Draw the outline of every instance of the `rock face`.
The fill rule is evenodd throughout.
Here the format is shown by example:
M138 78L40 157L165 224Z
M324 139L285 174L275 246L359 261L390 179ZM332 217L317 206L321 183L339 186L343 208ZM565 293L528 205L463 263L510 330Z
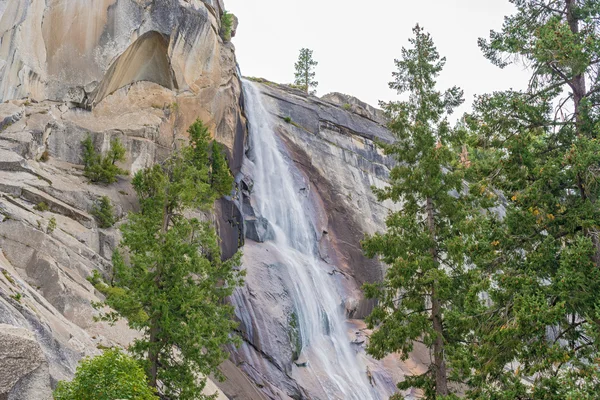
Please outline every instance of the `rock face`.
M384 156L375 146L375 141L391 142L395 139L383 124L383 119L379 122L348 110L342 106L310 96L286 86L263 82L260 87L271 113L281 121L278 127L280 136L290 152L294 162L306 178L306 187L298 189L305 191L307 196L316 196L322 213L315 218L323 259L355 278L359 286L366 282L374 282L382 279L382 269L380 265L364 257L359 244L366 234L372 234L384 228L386 215L393 206L390 202L379 204L371 191L372 186L383 187L393 164L392 160ZM252 204L250 195L243 204ZM246 175L251 176L253 171L247 171Z
M336 92L332 92L321 97L321 100L340 106L344 109L364 117L380 124L385 125L387 121L385 114L382 110L375 108L368 104L360 100L355 97Z
M94 311L90 303L102 299L86 279L95 269L108 276L111 256L120 239L118 228L101 229L89 212L101 196L110 198L121 221L138 206L130 182L133 173L162 160L185 141L187 127L198 117L208 124L215 138L226 146L231 167L239 170L243 156L246 123L241 110L241 91L233 45L222 41L218 34L224 5L221 0L101 0L92 2L80 0L36 0L14 1L0 0L0 170L0 322L31 332L30 343L38 343L35 368L23 371L10 367L18 381L3 385L4 371L0 371L0 399L47 399L57 381L72 378L80 357L97 354L102 346L128 345L136 336L122 321L114 327L93 321ZM130 173L111 186L90 185L82 174L81 143L89 134L98 150L107 151L113 138L120 138L127 150L127 160L120 166ZM217 216L224 239L232 239L223 245L237 251L239 234L234 231L235 215L227 219ZM0 340L0 355L10 351L12 344L2 336ZM230 209L230 204L223 200L222 210ZM35 206L44 203L47 209ZM50 221L57 222L53 230Z
M224 44L218 34L223 6L221 1L180 0L103 0L91 2L80 0L31 0L6 2L1 2L3 9L0 24L0 101L25 98L35 101L49 100L98 109L93 116L74 115L73 123L84 130L98 131L99 126L110 133L130 133L121 129L133 123L133 135L154 141L163 146L170 147L175 137L185 136L185 130L198 116L212 126L216 138L230 149L230 159L235 167L235 159L241 160L241 154L235 154L235 149L242 149L244 121L239 112L240 87L232 44ZM170 118L165 124L164 116L156 117L160 110L168 111ZM130 115L107 125L107 121L126 114ZM141 90L135 87L137 82L146 82L146 88ZM154 118L143 111L156 110ZM114 99L103 102L111 94Z
M40 346L31 332L27 330L9 325L0 324L0 360L0 398L11 400L52 400L52 395L48 363Z
M371 118L356 113L344 106L310 96L284 86L263 81L259 86L263 103L276 122L274 127L293 165L294 184L312 216L311 222L318 245L321 268L329 272L331 290L339 292L348 320L348 340L367 366L363 372L365 377L370 374L377 383L373 385L380 398L386 398L395 391L395 385L406 373L419 371L420 361L413 367L392 359L379 363L367 357L364 351L366 340L363 334L364 324L351 320L363 318L372 310L372 304L364 299L360 288L363 283L381 280L384 272L382 265L363 256L360 243L364 236L384 229L386 216L394 204L376 202L371 186L383 187L393 163L376 149L374 141L392 142L394 138L383 125L384 121L376 122L377 112L373 108ZM296 307L290 289L296 280L272 237L256 235L256 226L268 227L269 223L256 208L254 173L254 163L249 160L243 163L240 185L242 195L239 200L245 223L246 236L243 263L247 273L245 287L236 292L233 301L237 308L244 344L234 355L234 360L270 398L329 398L304 371L311 361L301 348L296 318ZM254 152L251 146L246 153L251 157ZM313 292L302 294L307 297L314 296Z

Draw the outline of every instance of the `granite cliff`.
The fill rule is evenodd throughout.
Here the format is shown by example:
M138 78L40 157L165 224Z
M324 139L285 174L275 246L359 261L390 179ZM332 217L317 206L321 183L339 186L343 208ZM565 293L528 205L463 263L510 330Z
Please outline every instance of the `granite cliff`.
M215 138L225 146L237 184L231 197L218 202L213 217L220 233L225 257L243 246L247 283L234 296L243 344L221 368L229 379L221 385L220 399L308 398L322 395L319 388L302 371L303 360L291 338L293 309L272 239L271 223L257 212L252 158L256 156L248 136L248 110L232 44L224 42L219 34L223 3L219 0L27 0L0 0L0 233L0 399L46 399L57 381L71 377L81 356L97 354L102 346L127 345L136 335L122 322L115 326L94 322L91 302L102 299L86 279L94 269L109 274L111 253L119 241L119 228L101 229L89 212L101 196L109 196L121 221L138 206L129 179L135 172L167 157L186 137L186 128L198 117L208 123ZM410 363L401 363L392 357L377 363L364 355L365 331L361 320L373 306L362 298L361 284L382 279L383 266L364 257L359 244L365 234L383 229L388 206L377 203L369 187L384 185L392 162L375 149L375 141L392 141L381 112L351 97L337 93L319 99L290 88L263 81L255 84L293 168L297 190L305 197L321 267L328 272L332 289L340 293L340 309L349 322L348 338L365 364L380 396L391 393L403 373L418 371L427 360L417 352ZM112 138L119 137L127 149L127 161L121 165L130 175L109 186L90 185L83 175L80 143L89 134L98 148L107 149ZM11 365L10 347L18 347L27 364L4 375L2 365ZM49 226L53 218L57 228Z

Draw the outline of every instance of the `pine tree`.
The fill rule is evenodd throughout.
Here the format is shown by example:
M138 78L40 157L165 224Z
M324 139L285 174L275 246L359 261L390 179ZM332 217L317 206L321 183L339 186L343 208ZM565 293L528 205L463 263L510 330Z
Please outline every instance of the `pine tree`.
M113 259L114 277L110 286L100 283L95 286L107 295L106 304L116 311L104 317L109 320L124 316L132 328L142 332L142 337L136 341L130 350L145 362L150 384L166 399L209 399L201 394L206 382L205 376L212 373L218 374L217 367L227 356L224 346L237 342L231 334L235 326L232 307L224 301L240 283L241 275L234 268L240 261L239 254L229 261L222 261L218 237L212 224L192 217L194 210L209 210L216 199L229 192L229 188L215 177L220 177L230 183L231 178L226 164L220 164L217 172L208 157L209 140L208 131L199 120L190 127L190 145L164 162L137 173L132 182L139 198L140 211L129 216L129 221L122 226L123 238L121 245L128 258L116 251Z
M125 161L126 150L123 146L118 138L112 140L108 153L104 156L96 152L92 140L91 136L88 135L85 140L81 142L83 149L84 174L91 182L109 184L116 182L118 175L126 175L128 172L120 168L115 164L118 162Z
M104 228L104 229L112 227L115 224L116 220L114 213L114 208L110 200L107 196L102 196L96 205L93 206L91 213L97 221L100 228Z
M229 194L233 185L233 178L226 167L227 165L227 158L223 155L221 145L216 141L212 141L211 158L211 164L210 179L212 188L220 193Z
M505 194L506 200L501 202L504 216L489 213L469 254L476 265L489 276L488 286L481 289L489 301L473 305L477 339L472 346L469 375L470 397L480 399L594 399L600 389L598 365L600 329L600 244L598 239L600 215L598 199L600 171L599 115L600 95L600 3L595 0L511 0L518 11L506 19L501 32L492 31L490 40L479 40L485 56L501 68L517 60L530 68L531 77L527 91L510 90L480 97L475 103L475 113L469 119L474 136L469 157L473 164L474 185L484 191L494 188Z
M315 79L316 74L313 69L319 64L313 58L313 51L303 47L300 51L298 60L295 65L295 84L307 93L313 94L316 92L310 90L317 87L318 83Z
M455 87L443 92L436 91L436 78L443 69L446 60L440 57L429 34L417 25L413 30L415 36L410 41L412 48L402 48L402 60L396 60L397 72L392 73L395 79L389 86L401 93L409 92L408 101L383 104L391 120L389 127L398 140L393 144L380 144L386 154L394 157L399 162L390 173L389 187L375 191L379 201L392 200L401 207L400 211L390 213L387 219L387 232L367 238L362 244L368 257L379 256L389 267L383 284L366 285L366 296L378 299L378 305L366 321L376 329L370 340L367 352L378 358L397 351L406 360L416 341L422 343L432 351L432 364L425 375L408 377L399 385L399 389L423 388L428 399L451 398L449 356L464 333L464 323L461 313L466 291L472 279L464 261L463 238L460 231L467 222L467 211L461 197L463 190L462 169L456 149L460 136L448 123L446 115L462 103L462 91Z

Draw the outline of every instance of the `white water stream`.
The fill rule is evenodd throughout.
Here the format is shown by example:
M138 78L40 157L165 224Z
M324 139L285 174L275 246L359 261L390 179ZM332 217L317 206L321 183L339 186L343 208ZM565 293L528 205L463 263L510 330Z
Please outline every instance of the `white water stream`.
M261 92L252 82L244 81L245 102L250 128L250 138L254 168L254 193L259 214L271 223L275 232L275 243L289 271L293 287L288 288L295 306L302 346L302 358L307 361L306 370L320 386L328 399L359 400L375 400L381 398L369 383L365 366L357 355L350 342L340 297L335 287L335 282L321 266L318 260L316 235L310 220L310 216L303 204L307 199L301 194L292 172L292 166L285 156L286 150L274 131L276 121L264 106Z

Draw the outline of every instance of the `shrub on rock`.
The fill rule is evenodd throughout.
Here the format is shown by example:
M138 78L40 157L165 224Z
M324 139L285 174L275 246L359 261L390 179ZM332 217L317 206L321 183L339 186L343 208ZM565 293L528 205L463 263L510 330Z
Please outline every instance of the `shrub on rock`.
M86 358L82 360L77 369L74 379L70 382L60 381L53 395L55 400L104 400L125 399L148 400L159 400L153 390L148 386L146 376L144 371L137 361L117 349L110 349L99 356L92 358Z
M126 150L123 146L118 138L113 139L108 153L104 156L95 150L91 137L89 135L82 143L83 149L84 175L94 183L103 183L108 184L116 182L118 175L126 175L128 172L120 168L115 164L118 162L125 161L125 156Z

